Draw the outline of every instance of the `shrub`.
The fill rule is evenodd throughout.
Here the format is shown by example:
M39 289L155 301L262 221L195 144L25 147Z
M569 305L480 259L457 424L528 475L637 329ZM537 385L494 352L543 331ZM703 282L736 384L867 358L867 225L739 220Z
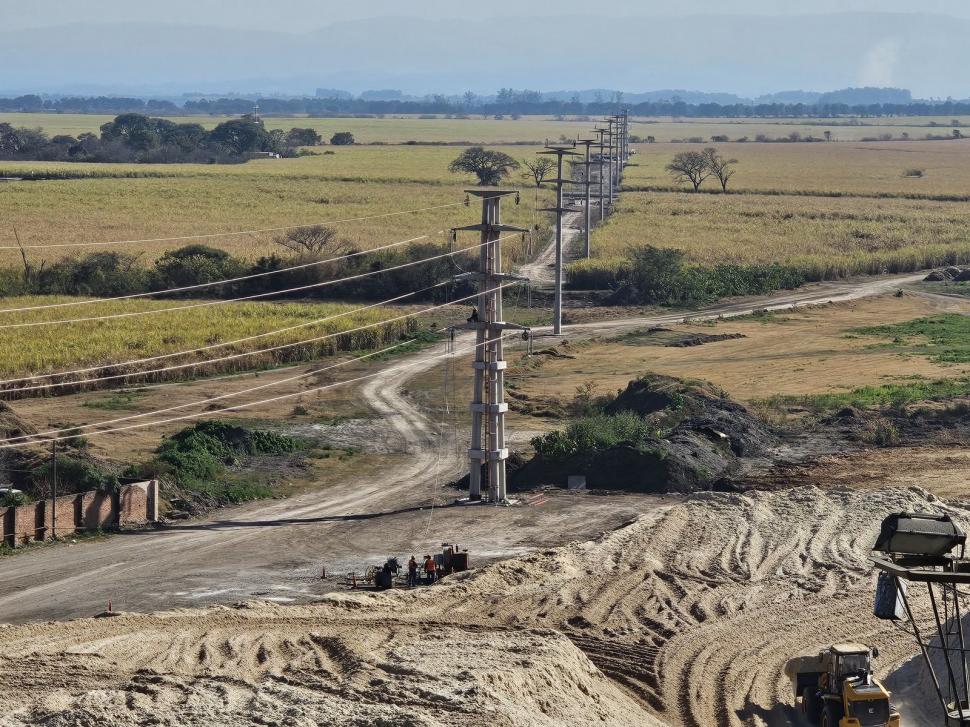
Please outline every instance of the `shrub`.
M874 421L866 422L865 426L859 437L864 441L879 447L892 447L898 445L900 440L900 434L895 424L891 420L881 418Z
M352 145L356 143L354 136L351 132L337 132L331 137L330 141L331 145L339 146L346 145Z
M697 266L687 265L684 251L671 248L659 248L647 245L633 248L627 262L591 261L569 267L569 282L571 287L575 287L608 288L616 291L615 302L638 304L683 305L706 302L725 297L767 293L775 290L796 288L805 282L805 273L797 268L780 264Z
M645 419L632 412L622 412L611 415L595 415L581 418L570 424L565 431L556 431L532 439L532 445L538 454L551 459L563 459L580 453L602 451L623 445L641 447L652 437L653 432Z
M97 296L111 296L124 295L145 290L148 276L146 271L138 266L138 256L117 252L94 252L79 258L73 257L65 259L37 272L32 282L35 291L42 294L55 294Z
M199 244L193 244L167 252L157 260L151 273L152 282L156 289L163 289L201 284L243 275L247 270L244 262L232 256L226 251Z
M166 465L177 483L183 485L211 482L222 474L226 465L233 464L239 455L281 454L295 451L299 446L297 441L289 437L262 430L251 430L220 421L204 421L181 431L165 440L156 451L158 461Z

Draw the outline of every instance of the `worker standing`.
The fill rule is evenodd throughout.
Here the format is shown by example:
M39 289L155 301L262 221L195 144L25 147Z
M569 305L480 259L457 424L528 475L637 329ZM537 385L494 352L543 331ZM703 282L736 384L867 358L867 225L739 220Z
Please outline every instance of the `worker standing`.
M426 555L424 565L426 580L426 584L429 585L433 584L436 580L436 564L434 560L430 555Z
M408 563L408 573L407 584L410 589L418 585L418 565L415 556L413 554Z

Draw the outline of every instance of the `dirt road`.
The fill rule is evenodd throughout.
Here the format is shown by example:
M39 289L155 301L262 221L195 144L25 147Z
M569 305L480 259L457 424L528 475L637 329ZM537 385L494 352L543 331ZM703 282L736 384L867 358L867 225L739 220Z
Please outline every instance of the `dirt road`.
M272 597L284 602L309 600L328 588L318 580L322 566L341 574L393 553L430 548L443 538L460 537L483 557L507 556L607 530L646 505L625 500L616 508L601 500L578 510L567 499L553 498L546 509L522 515L527 524L513 528L504 526L521 518L508 511L490 511L486 516L473 508L446 508L438 512L432 529L422 507L452 499L441 494L440 485L459 474L464 463L460 445L404 394L410 379L441 362L444 346L390 363L362 389L362 398L377 411L386 428L383 436L403 440L408 455L394 457L379 475L355 478L337 487L284 500L253 504L220 512L216 519L112 537L106 541L42 548L0 561L0 623L93 615L110 601L127 610L147 611L182 605L232 602L251 597ZM765 298L723 303L688 315L694 320L883 294L919 276L818 285ZM677 322L686 316L683 312L571 327L571 337Z
M555 269L556 253L555 236L552 240L539 254L534 261L522 266L519 270L519 274L529 278L533 287L540 289L552 289L555 283ZM565 213L563 220L563 253L564 265L575 259L575 251L576 243L581 233L581 226L584 218L582 213Z

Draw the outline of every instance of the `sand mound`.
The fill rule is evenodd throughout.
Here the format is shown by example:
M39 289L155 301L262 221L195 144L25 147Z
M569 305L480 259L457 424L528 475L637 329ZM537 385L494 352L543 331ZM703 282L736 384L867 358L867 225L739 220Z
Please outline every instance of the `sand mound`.
M551 630L468 628L447 625L333 620L318 609L251 604L239 609L216 608L6 629L0 670L0 726L39 724L56 726L117 725L376 725L408 727L439 725L523 725L602 724L607 725L654 724L642 708L610 682L567 638Z
M450 578L433 588L406 592L335 594L319 605L290 607L265 604L8 628L0 648L0 715L0 725L175 724L189 724L486 725L660 725L648 711L667 723L694 727L797 724L782 666L788 658L847 639L879 645L885 671L913 652L909 638L871 616L874 575L867 558L883 516L896 510L947 510L970 522L970 512L946 507L919 488L862 492L809 487L781 492L704 493L639 519L594 541L575 543Z

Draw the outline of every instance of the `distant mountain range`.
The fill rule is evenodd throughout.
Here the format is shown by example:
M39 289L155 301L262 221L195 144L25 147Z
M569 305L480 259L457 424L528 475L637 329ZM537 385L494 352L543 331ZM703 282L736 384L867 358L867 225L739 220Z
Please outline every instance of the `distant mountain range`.
M668 90L628 96L630 102L678 96L685 100L727 103L758 98L778 88L822 89L860 87L911 88L917 97L967 97L970 87L961 74L970 21L929 14L851 13L795 16L700 16L688 18L521 17L492 21L428 20L386 17L341 23L303 33L279 28L299 27L292 17L278 28L256 31L174 24L87 24L0 33L0 94L35 92L92 94L171 95L191 90L206 93L313 94L315 88L347 89L356 95L367 89L400 89L402 94L493 92L500 88L726 89L733 93L715 94ZM790 91L767 96L781 102L813 102L819 93Z

